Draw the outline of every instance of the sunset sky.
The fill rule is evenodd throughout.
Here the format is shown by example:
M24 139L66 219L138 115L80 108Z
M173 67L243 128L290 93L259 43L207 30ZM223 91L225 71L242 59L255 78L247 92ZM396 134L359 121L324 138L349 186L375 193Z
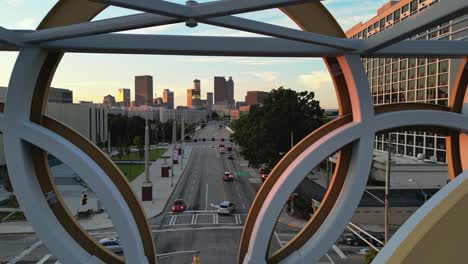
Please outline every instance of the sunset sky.
M213 76L232 76L235 83L235 99L243 102L246 91L253 90L267 91L282 86L297 90L305 90L314 91L323 108L336 108L336 99L330 78L322 59L292 58L261 58L177 56L87 54L66 54L57 71L52 86L74 90L74 101L90 100L101 104L103 96L110 94L116 96L118 88L131 88L134 97L134 75L154 75L154 93L161 97L163 89L168 88L175 91L175 105L186 105L186 89L191 88L193 79L197 78L201 80L202 90L202 98L206 98L206 92L213 92ZM0 0L0 26L10 29L34 29L57 1L47 0ZM360 21L366 21L375 15L378 8L387 1L381 0L327 0L323 2L346 31ZM162 34L224 36L254 36L256 35L201 24L195 28L187 28L183 23L159 27L136 30L127 33L144 34ZM288 27L297 28L291 20L278 10L269 10L241 15L245 17ZM0 86L7 86L17 53L11 52L0 52ZM105 10L95 20L137 13L138 12L113 7ZM172 2L186 2L177 0Z

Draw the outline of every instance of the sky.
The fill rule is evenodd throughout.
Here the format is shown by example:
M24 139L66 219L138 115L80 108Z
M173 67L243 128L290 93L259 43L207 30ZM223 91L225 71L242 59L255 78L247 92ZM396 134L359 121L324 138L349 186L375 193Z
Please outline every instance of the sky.
M213 76L232 76L235 84L235 101L243 101L247 91L268 91L282 86L299 91L314 91L323 108L336 108L336 97L331 79L322 59L312 58L274 58L226 57L147 55L81 54L67 53L58 68L52 83L53 87L65 88L73 90L75 103L83 100L101 103L104 95L117 96L117 88L130 88L133 101L134 93L134 75L153 75L153 91L158 96L162 96L162 89L170 89L175 91L175 105L186 105L186 90L193 87L192 81L196 78L201 80L202 99L206 99L206 92L213 92ZM57 0L0 0L0 26L10 29L35 29L42 19L55 4ZM335 17L345 31L361 21L366 21L376 15L376 10L388 0L326 0L322 2ZM189 28L182 24L177 24L141 29L125 32L135 34L159 34L225 36L257 36L253 34L201 24L195 28ZM298 29L292 21L277 9L272 9L240 15L247 18ZM17 56L17 52L0 52L0 86L7 86ZM132 10L110 7L97 16L94 20L138 13ZM183 3L186 1L172 0L171 2Z

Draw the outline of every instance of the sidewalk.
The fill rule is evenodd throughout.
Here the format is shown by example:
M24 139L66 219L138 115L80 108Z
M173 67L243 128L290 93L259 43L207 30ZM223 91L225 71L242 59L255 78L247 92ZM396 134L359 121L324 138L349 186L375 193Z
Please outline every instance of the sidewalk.
M165 163L162 158L152 162L149 168L150 178L153 184L153 201L142 202L147 218L152 218L162 213L172 193L184 172L185 168L189 161L191 153L191 146L187 145L185 147L185 157L181 163L181 158L179 155L179 164L174 165L173 187L171 187L171 177L165 178L161 178L161 166ZM85 219L81 219L78 221L83 228L89 231L105 228L112 228L113 226L112 222L107 213L96 214L89 218ZM32 226L26 221L13 221L0 223L0 234L19 233L34 233ZM144 172L134 180L130 184L137 198L141 201L141 187L145 179ZM171 156L172 150L172 146L164 146L168 148L164 156ZM93 198L92 195L87 199L89 204L93 203ZM68 200L65 196L64 199L67 203L67 206L74 206L72 205L68 205ZM72 201L76 202L76 198Z

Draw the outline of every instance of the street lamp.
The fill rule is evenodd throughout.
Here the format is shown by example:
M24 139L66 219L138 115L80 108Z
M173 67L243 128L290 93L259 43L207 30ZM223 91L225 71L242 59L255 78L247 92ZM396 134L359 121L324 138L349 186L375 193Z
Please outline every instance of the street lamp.
M411 178L407 180L409 181L407 182L415 183L417 184L421 191L421 192L424 196L424 203L426 203L427 199L427 194L422 188L420 184L415 180Z

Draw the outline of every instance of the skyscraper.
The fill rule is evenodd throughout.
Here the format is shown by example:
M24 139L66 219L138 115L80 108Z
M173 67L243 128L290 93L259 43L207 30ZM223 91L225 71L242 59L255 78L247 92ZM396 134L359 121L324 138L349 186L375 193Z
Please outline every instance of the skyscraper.
M214 76L214 104L221 104L225 103L226 93L225 88L225 84L226 82L225 77Z
M106 95L108 96L104 96L103 101L103 105L108 106L110 107L115 105L116 101L114 96L110 95Z
M200 91L201 89L201 81L198 79L196 79L192 82L194 82L194 87L193 89Z
M422 102L447 106L449 96L459 65L460 61L456 59L436 58L363 58L362 60L368 76L374 104L377 105L406 102ZM427 159L436 160L440 162L446 162L445 137L427 132L416 132L409 131L387 134L378 134L375 141L375 149L387 151L388 142L392 143L394 152L403 155L417 157L420 153ZM366 22L359 23L346 32L348 38L368 38L392 27L401 21L418 14L425 9L438 4L438 1L400 0L402 1L390 1L377 10L377 15ZM416 34L409 39L460 40L468 36L467 20L468 16L464 15L441 25L435 25L428 30Z
M232 78L233 77L229 77L229 80L226 81L225 77L221 77L217 76L215 77L214 78L214 94L215 104L222 104L227 105L234 106L235 101L234 100L234 82Z
M213 104L213 94L212 92L208 92L207 95L207 108L210 109L211 109L211 107Z
M258 91L248 91L245 97L245 101L246 105L249 105L262 104L264 100L268 95L268 92Z
M118 102L123 106L129 107L130 105L131 97L130 92L131 94L130 89L125 88L121 88L117 90L119 91L118 92L117 101Z
M191 108L193 103L193 93L194 89L187 89L187 107Z
M169 90L170 89L164 89L163 94L163 101L168 109L174 109L174 92Z
M135 106L137 107L143 105L149 105L149 106L153 104L153 77L149 75L146 75L142 76L135 76Z

